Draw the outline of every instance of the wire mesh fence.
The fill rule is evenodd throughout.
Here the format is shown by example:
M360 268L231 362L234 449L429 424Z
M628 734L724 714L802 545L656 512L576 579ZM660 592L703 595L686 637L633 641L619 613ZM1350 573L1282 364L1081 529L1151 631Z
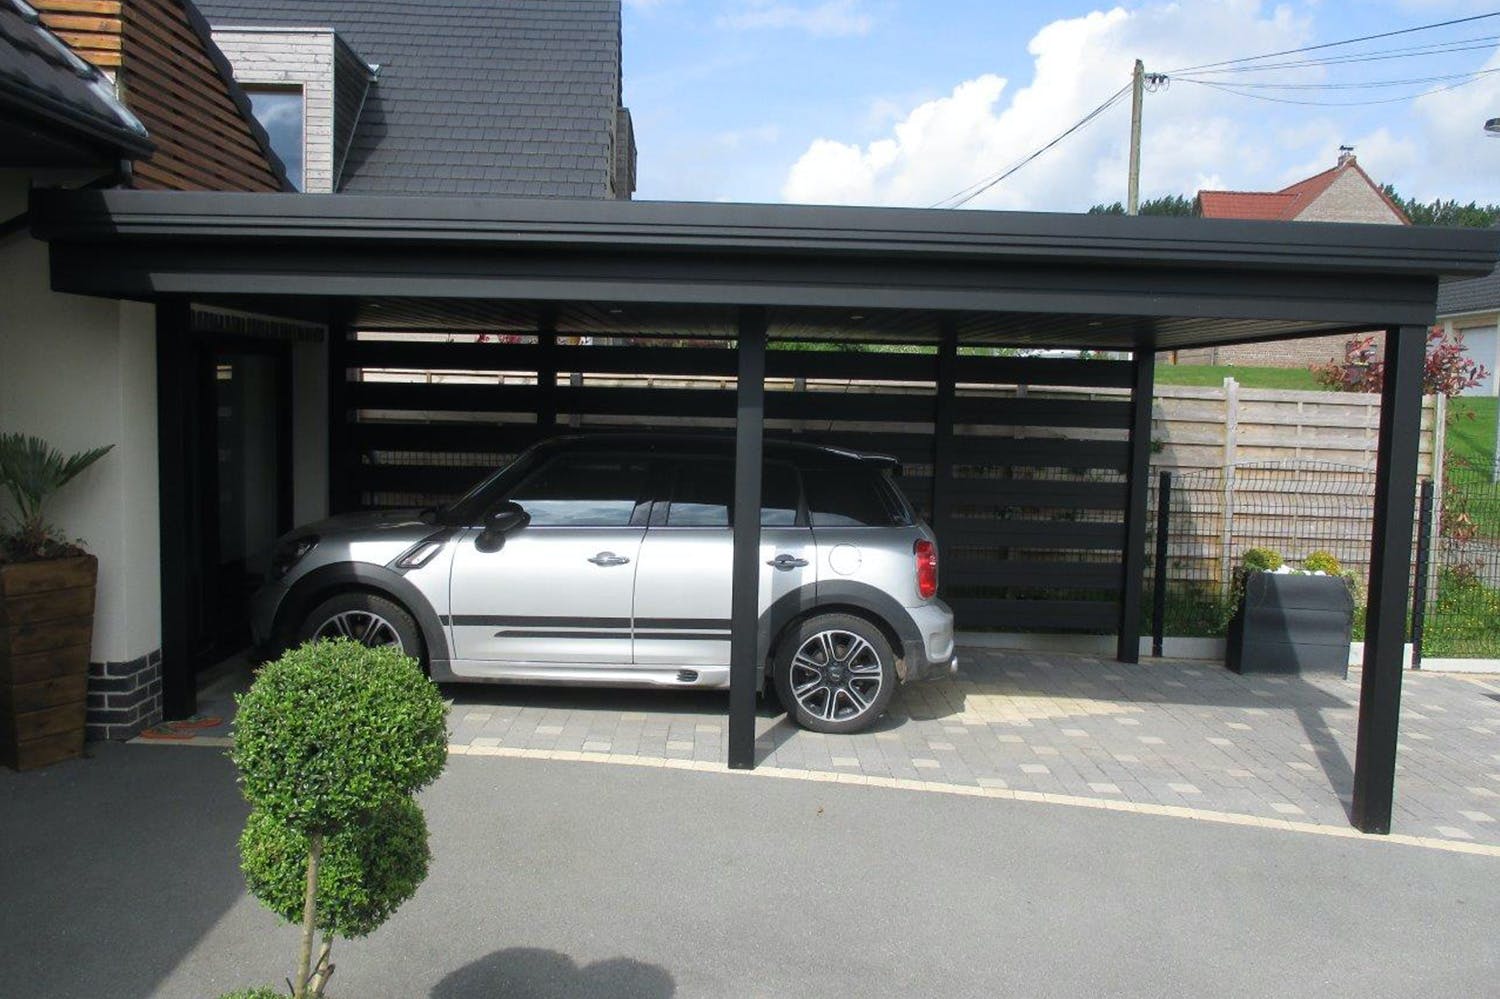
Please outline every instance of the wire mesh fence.
M1461 472L1445 481L1438 509L1432 555L1435 568L1426 601L1421 649L1426 656L1465 658L1500 658L1500 486L1489 475Z
M1155 633L1172 636L1222 637L1234 611L1233 572L1252 548L1269 549L1295 567L1319 551L1334 555L1349 579L1356 596L1355 637L1362 638L1373 523L1375 475L1371 469L1321 462L1293 461L1243 464L1217 469L1159 473L1151 482L1145 608ZM1413 545L1413 592L1421 613L1408 613L1408 635L1420 637L1421 654L1428 657L1500 658L1500 486L1485 475L1458 475L1444 481L1440 497L1430 483L1425 486L1432 497L1425 520L1419 493Z

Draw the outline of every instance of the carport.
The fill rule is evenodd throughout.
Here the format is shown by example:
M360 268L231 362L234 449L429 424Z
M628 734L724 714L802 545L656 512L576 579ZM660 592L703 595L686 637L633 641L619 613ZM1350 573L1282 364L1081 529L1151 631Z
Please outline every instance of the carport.
M53 290L156 303L163 585L163 670L168 717L193 710L187 612L195 584L187 565L194 527L186 470L195 459L194 342L228 325L242 335L327 330L327 507L336 512L369 504L381 491L401 495L400 475L370 457L450 438L452 452L505 450L485 435L521 444L556 431L595 397L559 372L655 370L734 377L724 395L630 396L636 412L668 418L683 400L736 428L729 766L753 767L761 449L766 421L808 421L802 386L768 394L767 375L806 379L808 370L887 382L920 379L932 389L916 403L892 391L869 396L845 415L872 423L897 413L909 429L893 441L928 458L925 506L944 546L977 530L1002 547L1074 548L1063 535L1096 536L1104 558L1048 560L1000 557L970 570L975 594L961 610L970 626L1009 627L1034 619L1064 630L1074 619L1115 632L1121 661L1138 659L1154 361L1157 351L1375 329L1388 331L1354 795L1354 824L1366 832L1390 831L1416 477L1424 347L1440 276L1488 274L1500 253L1500 233L1375 226L1065 215L775 206L102 191L38 193L33 205L33 232L50 243ZM432 367L439 346L479 368L528 368L529 383L445 386L443 407L510 415L507 421L388 425L364 419L370 411L415 408L413 387L366 384L349 372L366 367ZM1003 446L1006 465L1029 448L1035 467L1105 468L1115 477L985 481L985 498L1001 509L1083 506L1109 515L1067 530L1021 518L979 526L959 515L978 487L961 472ZM1127 389L1118 399L1030 397L1023 391L977 404L964 388L978 382ZM797 371L773 345L785 340L915 345L908 353L808 354ZM1061 442L974 433L985 422L1109 431ZM501 363L475 343L433 344L423 331L514 334ZM1129 353L1130 361L998 356L979 347ZM629 347L580 347L574 337L627 338ZM1059 598L1068 588L1109 592L1105 601ZM691 346L638 346L633 341L666 335Z

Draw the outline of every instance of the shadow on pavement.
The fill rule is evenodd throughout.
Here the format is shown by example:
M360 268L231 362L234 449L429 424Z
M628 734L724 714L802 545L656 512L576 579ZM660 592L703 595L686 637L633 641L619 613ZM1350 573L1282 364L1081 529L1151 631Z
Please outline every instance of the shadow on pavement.
M432 999L599 999L668 999L675 994L676 984L672 976L660 966L622 957L597 961L582 967L566 954L540 948L511 948L494 952L461 968L442 979L430 993Z

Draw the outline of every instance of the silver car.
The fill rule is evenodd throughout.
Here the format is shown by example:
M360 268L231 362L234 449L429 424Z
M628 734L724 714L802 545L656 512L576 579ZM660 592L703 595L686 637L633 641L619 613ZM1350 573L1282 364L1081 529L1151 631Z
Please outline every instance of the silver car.
M291 532L278 541L269 580L256 596L252 622L256 640L268 654L309 638L345 636L372 645L394 645L422 661L435 680L725 688L729 684L732 541L733 442L725 437L595 435L556 438L535 446L446 508L345 514ZM758 654L787 709L803 727L824 732L853 732L870 725L885 709L897 684L955 669L952 613L938 597L936 542L892 481L895 460L823 447L767 441L763 477Z

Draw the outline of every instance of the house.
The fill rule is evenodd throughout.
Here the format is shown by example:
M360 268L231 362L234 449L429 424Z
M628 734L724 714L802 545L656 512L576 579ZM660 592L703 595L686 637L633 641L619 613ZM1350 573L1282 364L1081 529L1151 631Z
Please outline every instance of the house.
M0 220L0 278L7 292L0 296L0 429L37 434L67 453L109 443L115 447L48 511L70 537L82 538L101 560L89 686L89 729L94 736L129 736L160 716L160 604L157 517L157 364L154 309L150 305L52 292L47 247L26 234L29 196L38 188L102 186L143 190L277 192L287 187L280 164L195 10L179 0L40 0L35 7L17 0L0 0Z
M294 173L301 191L359 194L435 194L628 199L634 190L636 151L630 113L622 104L621 27L619 0L509 0L503 4L468 0L199 0L217 41L288 163L306 164Z
M1449 333L1461 333L1471 359L1485 367L1489 373L1484 381L1463 394L1493 397L1500 394L1500 334L1500 270L1484 277L1444 282L1439 289L1437 304L1437 321Z
M59 294L45 243L29 237L28 202L40 188L92 186L185 192L275 193L295 189L381 197L434 194L628 198L634 188L635 146L628 112L620 104L620 13L618 0L468 2L209 4L217 29L186 0L0 0L0 281L0 428L39 435L66 452L112 443L114 449L54 502L52 519L101 558L89 694L92 736L128 739L163 715L160 664L165 631L188 636L179 652L195 669L212 665L244 641L246 592L263 573L262 556L278 532L329 511L328 317L286 309L270 317L228 301L182 304L182 343L160 332L161 320L177 305ZM186 392L197 402L186 446L214 459L195 464L191 499L164 513L162 400ZM172 563L162 527L190 534L191 551ZM170 577L187 582L187 599L163 601L162 585Z
M1342 222L1384 225L1411 225L1405 214L1366 173L1349 147L1342 148L1335 166L1277 191L1257 192L1199 190L1194 203L1194 213L1201 218L1296 222ZM1306 367L1343 357L1348 335L1336 335L1177 353L1177 363L1285 367Z

